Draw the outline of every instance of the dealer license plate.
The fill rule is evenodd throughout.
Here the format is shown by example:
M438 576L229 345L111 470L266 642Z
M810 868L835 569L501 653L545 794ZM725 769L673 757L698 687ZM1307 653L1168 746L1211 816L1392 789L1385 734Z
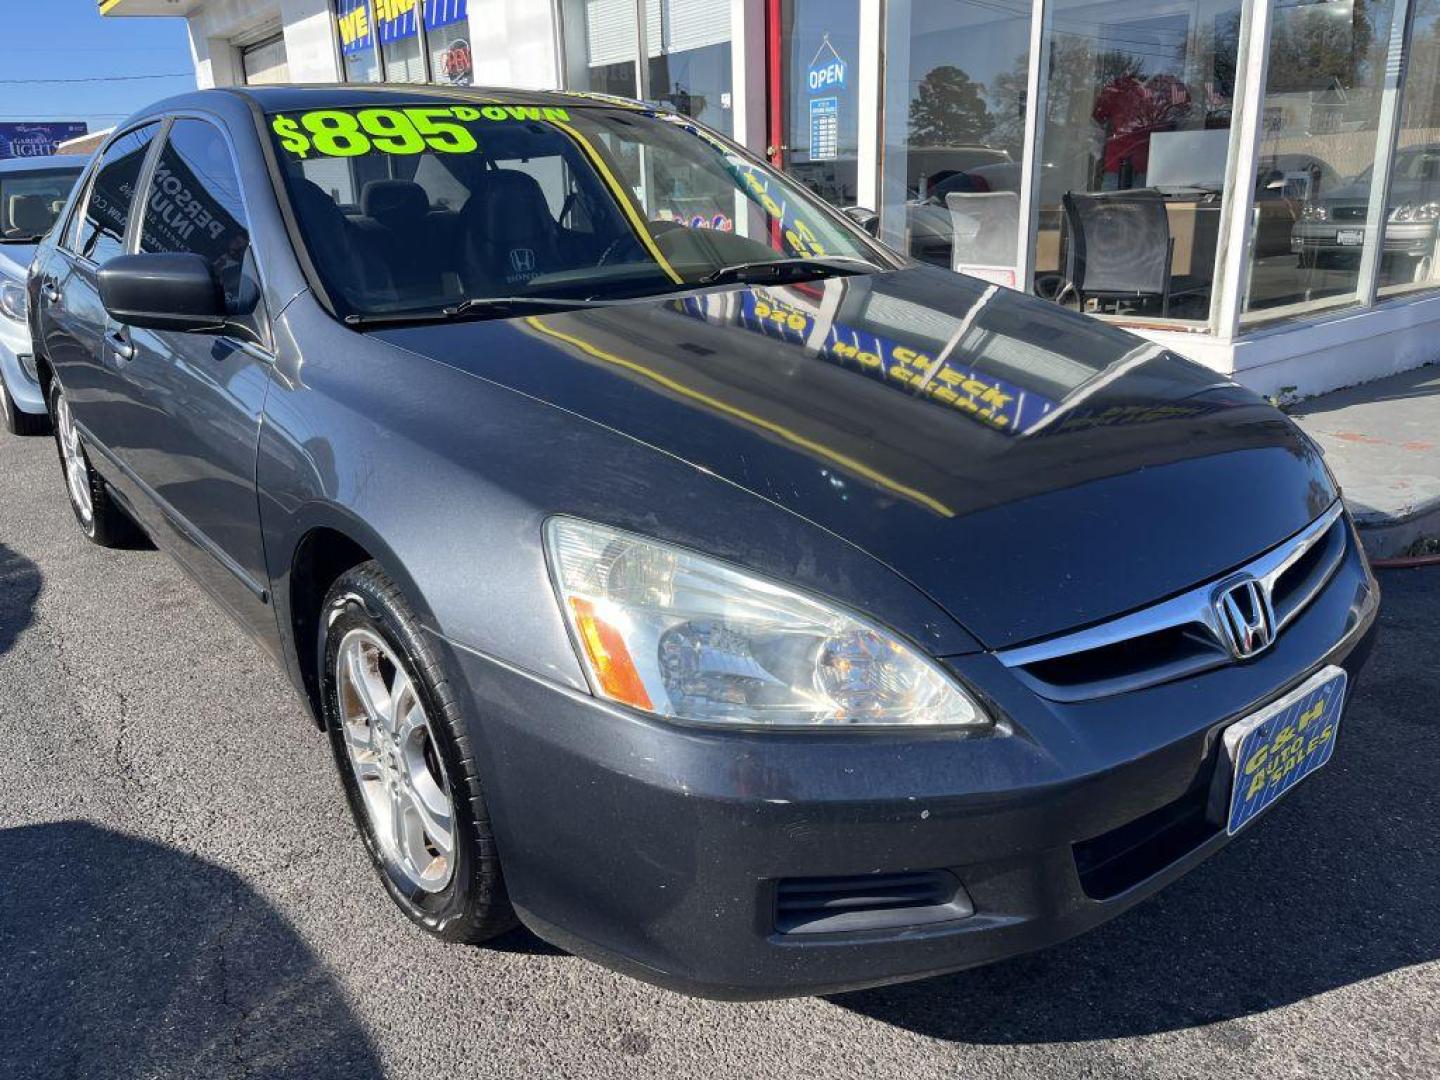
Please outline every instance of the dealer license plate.
M1328 763L1335 745L1347 682L1345 670L1332 665L1322 670L1300 687L1254 714L1231 725L1224 733L1223 744L1232 764L1232 790L1227 825L1228 834L1235 834L1305 777Z
M1336 236L1336 241L1338 245L1347 246L1358 246L1363 245L1364 239L1364 230L1352 229L1350 230L1338 230Z

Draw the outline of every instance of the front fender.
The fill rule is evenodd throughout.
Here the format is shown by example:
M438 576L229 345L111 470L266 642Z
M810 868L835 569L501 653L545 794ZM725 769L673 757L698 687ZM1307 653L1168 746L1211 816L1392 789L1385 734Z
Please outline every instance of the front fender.
M596 520L695 548L836 600L891 626L934 655L972 652L978 647L959 625L921 592L852 544L753 493L618 432L479 377L341 327L304 295L284 312L281 350L260 439L257 485L279 631L294 666L290 570L303 538L317 528L337 530L370 553L396 582L426 628L469 649L576 691L587 685L551 584L543 546L543 522L556 512Z

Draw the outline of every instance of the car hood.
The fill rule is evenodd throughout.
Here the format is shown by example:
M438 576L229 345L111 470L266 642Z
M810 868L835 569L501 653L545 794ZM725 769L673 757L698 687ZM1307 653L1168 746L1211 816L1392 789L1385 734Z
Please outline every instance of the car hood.
M1367 177L1361 180L1351 181L1331 189L1319 200L1325 206L1339 206L1356 204L1369 206L1371 180ZM1413 201L1428 201L1434 197L1435 184L1415 180L1393 179L1386 208L1392 208Z
M1135 336L1018 293L939 270L914 268L778 288L745 287L511 320L388 328L375 333L389 342L552 403L720 475L856 544L926 591L986 646L1001 647L1073 628L1151 603L1237 566L1303 527L1337 497L1317 451L1285 417L1254 394ZM595 462L594 483L644 483L644 477L611 477ZM656 490L655 513L681 504Z
M30 263L36 251L36 245L28 243L0 243L0 277L7 277L21 282L25 281Z

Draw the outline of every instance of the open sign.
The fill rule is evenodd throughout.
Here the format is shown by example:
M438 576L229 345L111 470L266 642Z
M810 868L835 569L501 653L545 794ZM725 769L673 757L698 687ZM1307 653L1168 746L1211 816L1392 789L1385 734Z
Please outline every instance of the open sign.
M837 57L826 63L813 66L808 70L807 79L809 91L815 93L830 89L841 89L845 88L847 64Z

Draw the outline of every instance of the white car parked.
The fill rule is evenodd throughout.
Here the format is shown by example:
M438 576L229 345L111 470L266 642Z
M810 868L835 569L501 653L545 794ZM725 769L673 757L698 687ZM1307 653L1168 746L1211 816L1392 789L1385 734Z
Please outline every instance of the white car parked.
M26 274L37 243L52 228L88 158L82 154L0 160L0 423L14 434L36 434L47 430L46 406L37 375L27 316Z

